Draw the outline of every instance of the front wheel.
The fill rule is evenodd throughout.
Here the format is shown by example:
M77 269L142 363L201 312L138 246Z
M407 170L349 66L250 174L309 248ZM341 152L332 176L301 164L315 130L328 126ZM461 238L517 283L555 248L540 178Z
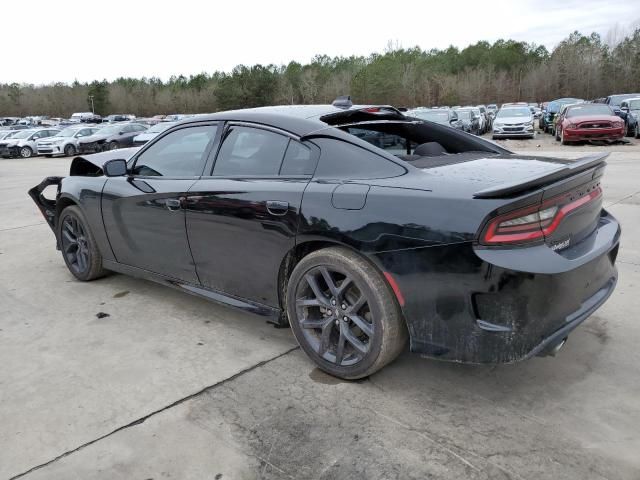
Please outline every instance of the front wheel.
M108 145L108 150L114 150L119 148L119 145L117 141L111 141Z
M560 139L562 145L567 145L570 143L566 140L565 139L564 132L562 129Z
M32 157L33 153L32 149L30 147L26 146L24 146L19 151L21 158L28 158Z
M377 269L366 260L350 250L340 247L332 247L313 252L301 260L294 269L288 282L286 300L288 316L295 338L308 356L323 370L332 375L346 379L357 379L370 375L395 359L401 352L407 340L407 332L398 303L385 279Z
M68 207L63 210L58 220L57 232L60 246L65 263L70 272L78 279L82 281L89 281L101 277L106 273L102 266L102 258L92 234L80 208L74 205Z

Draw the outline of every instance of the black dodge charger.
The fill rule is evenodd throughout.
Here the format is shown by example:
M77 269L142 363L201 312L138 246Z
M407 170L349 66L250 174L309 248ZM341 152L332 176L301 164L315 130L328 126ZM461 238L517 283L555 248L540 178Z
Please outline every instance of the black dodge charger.
M493 143L448 127L413 118L390 106L354 106L345 98L333 105L272 107L218 113L182 121L140 148L106 152L74 158L68 178L50 177L29 191L54 232L65 263L75 278L88 282L112 271L148 278L219 303L257 313L280 325L290 324L299 345L320 368L339 377L354 379L369 375L393 360L410 340L411 351L439 359L475 363L512 362L557 351L570 332L606 301L616 285L620 225L602 206L602 179L605 155L592 155L575 161L517 155ZM55 200L42 194L48 185L58 185Z

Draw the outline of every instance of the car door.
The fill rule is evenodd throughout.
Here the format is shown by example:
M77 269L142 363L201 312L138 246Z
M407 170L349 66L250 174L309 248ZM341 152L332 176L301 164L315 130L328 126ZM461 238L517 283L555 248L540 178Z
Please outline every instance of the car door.
M186 125L166 132L134 156L129 162L129 172L128 176L108 178L103 190L102 205L104 224L114 256L119 263L140 268L186 282L198 284L193 261L186 236L184 202L188 190L202 174L204 165L217 133L217 124L211 122Z
M278 306L278 276L282 261L288 251L294 247L303 192L308 184L316 164L319 151L313 144L300 142L295 136L262 126L246 124L228 124L216 157L211 174L198 180L191 188L187 196L186 207L187 232L199 279L206 288L274 307Z

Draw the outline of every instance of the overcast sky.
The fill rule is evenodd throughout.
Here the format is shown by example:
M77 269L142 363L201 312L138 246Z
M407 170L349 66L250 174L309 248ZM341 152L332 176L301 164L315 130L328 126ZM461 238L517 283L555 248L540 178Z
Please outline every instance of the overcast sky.
M463 47L481 40L508 38L545 45L550 49L575 29L585 33L596 31L604 36L616 24L623 30L640 23L640 0L630 0L438 1L369 0L365 1L327 0L311 2L303 0L243 0L216 2L208 0L101 0L29 0L5 2L0 6L1 30L4 41L1 47L0 83L20 82L37 84L55 82L87 81L106 78L156 76L166 80L172 75L231 70L237 64L308 62L315 54L342 55L366 55L384 50L390 41L403 47L442 48L452 45Z

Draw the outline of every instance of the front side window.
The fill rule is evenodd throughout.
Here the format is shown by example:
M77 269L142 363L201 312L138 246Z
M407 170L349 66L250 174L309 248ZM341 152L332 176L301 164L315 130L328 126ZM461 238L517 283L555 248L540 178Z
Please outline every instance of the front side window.
M267 175L278 175L289 140L286 136L262 129L240 126L231 126L226 135L217 157L213 171L213 175L239 175L244 176Z
M159 139L140 154L136 160L133 170L133 175L150 176L191 177L201 176L205 159L204 154L210 142L214 139L217 129L216 125L207 125L205 126L189 127L174 131Z

